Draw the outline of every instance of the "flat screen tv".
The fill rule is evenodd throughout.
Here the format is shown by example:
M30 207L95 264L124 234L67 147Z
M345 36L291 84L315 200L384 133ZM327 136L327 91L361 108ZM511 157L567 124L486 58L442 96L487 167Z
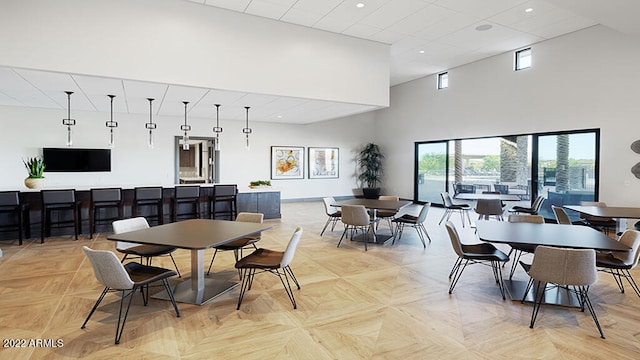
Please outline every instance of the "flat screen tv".
M45 172L107 172L111 171L111 149L92 149L70 148L43 148L43 160L45 164Z

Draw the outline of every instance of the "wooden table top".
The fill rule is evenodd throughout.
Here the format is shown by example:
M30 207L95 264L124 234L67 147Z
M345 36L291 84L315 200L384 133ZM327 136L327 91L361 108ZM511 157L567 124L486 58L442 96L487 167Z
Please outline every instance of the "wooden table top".
M583 206L572 205L568 206L563 206L564 208L578 212L588 215L599 217L622 218L640 218L640 208L630 207L590 206Z
M594 229L587 226L573 225L547 224L515 223L496 221L476 221L478 237L483 241L499 243L515 243L535 245L544 245L558 247L591 249L600 250L607 250L628 251L630 248Z
M360 198L356 198L354 199L344 200L336 202L335 206L348 205L363 205L366 209L387 210L399 210L411 204L411 201L399 200L400 201L388 200L368 199Z
M106 239L117 241L122 241L158 245L166 245L184 249L195 250L205 249L224 244L228 242L272 228L272 226L267 224L220 220L198 219L186 220L152 227L140 230L118 234L109 235Z
M503 201L519 201L521 200L519 196L511 194L492 194L470 193L461 193L457 195L456 194L455 199L468 200L491 199L495 199Z

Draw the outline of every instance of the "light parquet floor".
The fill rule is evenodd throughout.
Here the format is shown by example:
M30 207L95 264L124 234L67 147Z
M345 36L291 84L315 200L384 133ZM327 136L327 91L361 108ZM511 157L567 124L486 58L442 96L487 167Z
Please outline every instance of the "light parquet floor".
M528 328L532 305L502 300L489 268L478 265L468 267L453 294L448 294L448 274L455 259L445 229L437 224L443 210L433 208L426 223L433 241L425 251L413 229L406 229L402 240L394 245L371 245L366 253L362 243L346 241L336 249L342 226L318 236L326 218L321 202L282 203L282 220L272 221L273 229L264 233L259 246L283 250L296 225L305 230L292 265L302 288L294 291L299 309L293 309L277 277L269 274L258 274L253 288L246 295L240 311L236 310L237 288L202 306L178 303L183 317L176 318L169 301L151 299L148 307L142 307L140 295L135 298L120 346L113 343L119 300L116 294L108 295L83 331L80 326L102 289L81 249L82 244L99 249L113 249L113 243L102 234L93 240L85 238L75 241L65 237L47 239L45 244L30 240L21 246L5 241L0 243L5 256L0 259L0 331L3 339L62 339L65 346L54 348L0 348L0 359L428 359L580 359L599 358L640 359L640 299L632 291L621 295L610 275L602 274L590 293L607 339L601 340L590 316L575 309L546 306L541 310L535 329ZM218 254L214 267L215 271L227 271L233 267L232 252ZM180 270L188 276L190 262L190 252L179 249L175 254ZM473 230L459 228L466 243L475 241ZM171 268L170 259L160 259L155 264ZM519 269L516 276L524 280L526 275ZM207 251L206 262L213 252ZM639 280L640 271L633 271Z

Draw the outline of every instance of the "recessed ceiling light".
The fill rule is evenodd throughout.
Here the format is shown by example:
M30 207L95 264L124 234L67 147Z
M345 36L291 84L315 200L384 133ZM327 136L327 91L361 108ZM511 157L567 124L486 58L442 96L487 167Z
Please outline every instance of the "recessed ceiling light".
M363 3L357 3L356 6L357 8L361 8L365 7L365 4Z
M420 50L419 52L420 54L424 54L426 52L424 50Z
M492 25L490 24L482 24L484 25L480 25L475 28L478 31L486 31L491 29L492 27Z
M527 12L528 13L533 11L533 8L528 8L524 10L526 11L524 12Z
M284 116L280 115L275 116L278 118L282 118Z

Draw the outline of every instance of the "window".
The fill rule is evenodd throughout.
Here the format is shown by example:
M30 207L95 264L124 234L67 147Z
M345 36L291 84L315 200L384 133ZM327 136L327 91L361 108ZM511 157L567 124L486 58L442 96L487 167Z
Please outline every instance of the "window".
M448 72L446 72L438 74L437 88L439 89L443 89L448 87Z
M515 52L515 71L526 69L530 67L531 67L531 48L527 48Z

